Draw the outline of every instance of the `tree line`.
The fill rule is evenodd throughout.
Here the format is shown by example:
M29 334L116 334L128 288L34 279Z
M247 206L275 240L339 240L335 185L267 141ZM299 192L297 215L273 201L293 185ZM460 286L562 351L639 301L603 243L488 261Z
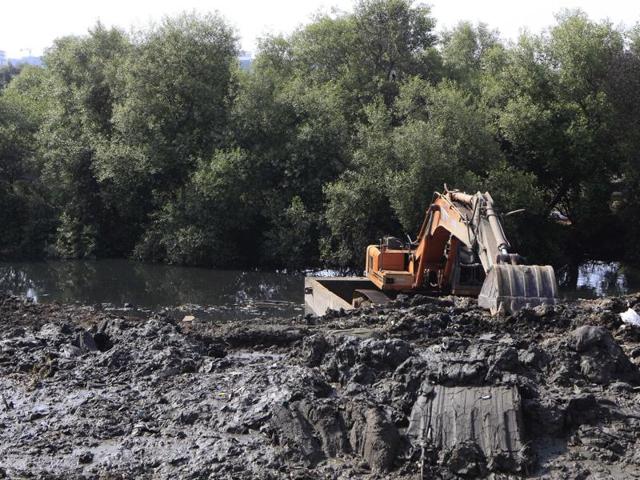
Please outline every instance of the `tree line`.
M84 36L60 37L44 55L45 66L0 72L0 252L3 258L56 256L65 258L116 257L215 267L260 267L361 266L365 246L387 234L414 235L434 192L446 185L466 191L489 190L503 211L525 207L527 212L505 218L507 233L518 250L534 261L574 267L586 258L640 261L640 170L640 30L617 27L606 21L595 22L578 10L559 13L556 24L541 33L523 33L517 42L505 42L488 25L464 23L439 35L429 8L404 0L360 0L352 13L321 15L289 35L263 38L250 70L239 69L237 34L219 15L183 14L133 34L98 24Z

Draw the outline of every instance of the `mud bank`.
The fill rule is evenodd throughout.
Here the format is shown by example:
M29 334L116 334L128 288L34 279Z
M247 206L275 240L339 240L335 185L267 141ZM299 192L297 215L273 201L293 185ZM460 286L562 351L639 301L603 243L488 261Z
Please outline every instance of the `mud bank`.
M640 478L640 329L623 324L618 313L640 303L640 296L573 303L527 311L505 318L492 318L467 299L414 297L397 300L392 306L324 317L215 323L199 319L195 306L192 321L183 321L184 312L140 314L90 307L32 304L19 297L0 296L0 476L11 478L341 478Z

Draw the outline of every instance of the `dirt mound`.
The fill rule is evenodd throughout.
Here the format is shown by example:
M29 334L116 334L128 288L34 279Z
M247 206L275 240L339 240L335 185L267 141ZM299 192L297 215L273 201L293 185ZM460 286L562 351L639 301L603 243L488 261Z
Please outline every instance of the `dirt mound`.
M619 313L640 302L638 297L581 302L527 310L506 318L490 317L469 299L416 297L399 298L393 305L313 318L216 323L163 312L132 319L121 312L69 305L35 305L21 298L0 296L0 473L9 477L66 478L480 478L484 477L623 478L640 475L640 407L640 331L621 322Z

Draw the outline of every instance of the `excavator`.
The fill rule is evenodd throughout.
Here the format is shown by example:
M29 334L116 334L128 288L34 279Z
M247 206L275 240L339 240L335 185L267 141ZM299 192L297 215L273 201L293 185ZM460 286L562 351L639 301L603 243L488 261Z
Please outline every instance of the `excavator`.
M376 288L356 289L353 294L353 305L357 306L363 303L383 303L401 293L449 294L467 296L477 296L479 306L489 309L492 314L516 312L522 308L556 303L557 285L553 266L526 265L523 257L511 251L512 247L506 237L492 198L488 192L469 194L455 190L450 191L445 187L444 193L435 193L416 239L404 242L394 237L386 237L376 245L369 245L366 250L366 276Z

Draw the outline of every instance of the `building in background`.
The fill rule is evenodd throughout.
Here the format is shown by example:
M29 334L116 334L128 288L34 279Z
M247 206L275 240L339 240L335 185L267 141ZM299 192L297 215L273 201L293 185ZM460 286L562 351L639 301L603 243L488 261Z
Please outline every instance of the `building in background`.
M5 51L1 50L0 51L0 66L3 66L7 64L6 54Z
M249 70L251 66L253 60L252 56L250 52L242 51L239 52L238 60L241 68L245 70Z
M17 58L8 58L8 62L15 66L27 64L29 65L42 66L42 57L32 56L34 55L29 55Z

